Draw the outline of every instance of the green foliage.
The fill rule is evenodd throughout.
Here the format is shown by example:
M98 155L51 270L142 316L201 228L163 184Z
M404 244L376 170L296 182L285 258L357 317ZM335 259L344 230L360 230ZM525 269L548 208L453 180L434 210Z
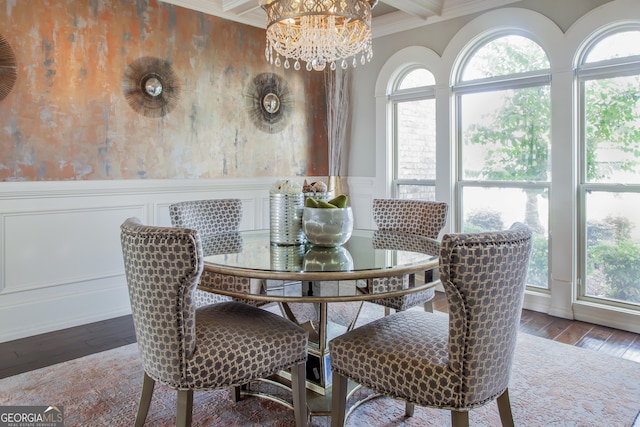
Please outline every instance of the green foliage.
M614 79L601 79L588 82L585 86L585 98L587 161L587 181L598 181L608 178L614 171L635 171L639 163L636 159L640 157L640 148L637 143L640 139L640 129L637 124L639 119L638 110L638 102L640 98L640 80L639 76L633 76L631 81L624 84ZM616 161L598 162L596 156L600 145L632 155Z
M533 250L526 284L538 287L547 288L548 284L548 242L546 236L542 236L534 233L533 240ZM465 232L480 232L493 231L505 229L505 227L500 213L493 211L477 211L469 214L464 225Z
M615 233L614 226L610 223L602 221L588 221L586 230L587 234L587 247L592 247L598 245L599 243L608 241L613 239Z
M483 78L527 72L528 71L546 69L550 67L548 59L544 51L534 41L522 36L509 35L504 37L497 38L487 43L477 51L465 69L465 77L468 72L474 75L475 78Z
M549 86L540 86L504 92L503 106L491 116L488 124L472 126L466 143L488 146L483 170L478 172L483 178L495 180L526 180L544 181L548 180L550 145L551 105ZM476 54L480 58L472 60L473 65L487 68L477 71L480 75L490 76L511 75L550 67L544 52L539 46L528 39L516 36L508 36L496 39L488 43Z
M549 86L540 86L504 92L503 106L489 117L488 124L471 126L465 138L465 144L478 144L488 147L483 170L474 172L477 177L494 180L523 181L548 181L550 150L551 105ZM640 157L640 113L640 77L632 76L623 83L614 79L602 79L590 81L585 84L585 105L587 180L594 181L607 178L617 171L635 171ZM477 74L488 76L507 75L543 68L547 58L537 45L531 44L513 43L513 39L505 37L492 41L478 52L484 57L473 61L474 66L488 67ZM622 160L598 162L597 151L601 145L631 155Z
M627 217L606 217L604 221L591 223L588 228L589 266L589 270L593 275L597 271L601 271L605 279L605 286L608 297L619 300L630 302L640 302L640 244L634 242L629 239L630 234L634 226Z
M615 244L603 244L592 248L590 255L590 261L593 263L594 267L602 270L606 278L606 282L609 297L620 301L635 302L640 303L640 283L638 280L640 277L640 245L634 242L627 240L619 241Z
M587 247L591 247L613 241L623 241L628 239L634 226L628 217L618 217L606 216L603 221L591 221L587 223Z
M487 147L484 168L476 173L482 178L494 180L517 181L548 181L550 146L550 95L548 87L535 87L513 91L511 96L505 99L502 108L493 114L489 124L470 126L467 144L479 144Z
M503 181L549 181L551 105L549 85L501 91L501 108L486 115L482 121L466 129L464 144L472 146L484 146L485 158L481 170L464 172L479 179ZM585 155L587 182L599 182L614 177L616 172L636 172L640 163L640 76L591 80L584 83L584 115L581 119L585 124ZM627 239L632 225L624 218L609 218L603 223L589 224L587 242L590 251L590 268L594 262L605 275L610 297L622 300L640 302L640 247ZM476 78L515 75L528 71L548 68L547 58L538 45L517 42L517 38L501 37L483 46L470 63L481 69L472 71ZM546 238L536 238L529 278L531 284L547 284L548 244ZM539 217L536 193L546 197L547 193L529 189L523 189L527 194L525 221L537 234L545 231L534 219ZM464 229L501 229L493 221L490 213L470 215ZM617 153L614 159L602 153Z
M547 288L549 280L548 275L548 242L546 237L534 234L533 239L533 248L530 265L528 273L527 284L538 287Z
M615 217L607 216L604 221L612 225L614 230L614 239L617 241L621 241L629 239L629 237L634 226L628 218L624 217Z
M500 213L493 211L476 211L469 214L465 226L465 231L470 232L495 231L504 229L504 224Z

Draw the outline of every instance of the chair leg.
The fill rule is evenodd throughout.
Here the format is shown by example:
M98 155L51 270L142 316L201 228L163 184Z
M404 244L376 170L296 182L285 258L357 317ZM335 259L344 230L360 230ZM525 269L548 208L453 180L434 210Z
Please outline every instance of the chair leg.
M509 396L507 388L497 399L498 408L502 425L504 427L514 427L514 423L511 409Z
M343 427L345 422L348 379L334 371L332 372L332 404L331 423L331 427Z
M406 417L411 417L414 415L415 405L414 403L406 402L405 409L405 413Z
M135 427L141 427L144 425L148 412L152 398L153 393L155 384L155 380L150 377L145 371L144 371L142 392L141 393L138 410L135 423Z
M451 410L451 423L452 427L469 427L469 421L468 412L466 411L459 411Z
M299 363L301 364L296 365L291 368L291 383L294 413L296 427L306 427L309 425L308 420L308 416L306 396L306 362Z
M231 390L232 400L236 403L240 401L241 399L241 390L247 389L243 386L233 386Z
M433 313L433 299L430 300L424 303L424 311L427 312Z
M389 316L391 313L391 309L388 307L384 307L384 316Z
M177 407L176 423L176 427L190 427L192 422L193 390L178 390Z

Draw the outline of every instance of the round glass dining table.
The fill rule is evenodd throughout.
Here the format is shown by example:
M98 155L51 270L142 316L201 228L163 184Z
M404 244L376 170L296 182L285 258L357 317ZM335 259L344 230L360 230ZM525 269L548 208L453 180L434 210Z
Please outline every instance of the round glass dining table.
M352 236L344 245L336 247L321 247L310 245L279 245L271 243L269 230L255 230L209 236L203 239L204 267L203 279L199 287L204 290L237 298L282 302L319 302L362 301L406 294L428 288L431 284L415 283L414 274L437 268L439 241L421 236L387 231L371 230L354 230ZM300 286L302 281L313 285Z
M256 230L214 235L202 239L204 262L204 270L198 287L202 290L232 297L252 303L277 302L282 314L310 332L307 367L307 403L311 416L328 416L331 412L331 369L328 346L330 340L354 327L364 301L406 294L437 286L438 280L425 280L421 276L431 277L431 271L438 267L439 242L422 236L386 231L354 230L352 236L344 245L337 247L321 247L302 244L286 246L270 243L270 230ZM286 381L288 373L282 373Z

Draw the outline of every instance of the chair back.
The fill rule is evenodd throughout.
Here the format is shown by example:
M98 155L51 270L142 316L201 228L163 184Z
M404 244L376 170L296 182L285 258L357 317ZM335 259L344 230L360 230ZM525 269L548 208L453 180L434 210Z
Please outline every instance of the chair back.
M183 384L187 375L185 361L191 357L195 348L195 308L192 295L203 271L202 248L198 234L193 230L180 228L145 226L136 218L129 218L121 225L121 240L127 284L138 346L145 372L153 378L162 382L175 385Z
M513 357L516 344L532 245L531 231L523 224L517 222L508 230L496 232L457 234L445 234L442 239L440 253L440 278L445 290L449 306L449 367L460 376L461 382L459 407L471 407L485 403L501 394L508 386Z
M169 207L172 226L194 229L198 231L199 235L203 237L213 234L217 234L238 231L242 216L242 203L240 199L212 199L208 200L185 201L173 204Z
M416 234L436 239L446 222L447 216L448 206L446 202L406 199L374 199L372 204L373 214L373 218L379 230L396 231L411 234Z

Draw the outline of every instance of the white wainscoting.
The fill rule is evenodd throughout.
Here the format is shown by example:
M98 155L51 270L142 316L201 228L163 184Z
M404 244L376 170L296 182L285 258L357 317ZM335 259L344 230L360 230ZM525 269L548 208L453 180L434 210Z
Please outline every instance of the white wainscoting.
M178 201L214 198L239 198L244 202L241 229L269 228L269 190L274 180L254 178L207 180L17 182L0 182L0 343L56 330L129 314L130 310L124 275L119 237L121 222L134 215L147 224L170 226L168 209L170 204ZM352 178L342 180L343 188L350 198L356 228L370 229L375 227L370 210L372 199L384 196L376 192L375 178ZM637 332L633 314L618 311L597 317L592 306L573 304L577 319ZM550 294L526 292L524 307L550 314ZM574 313L553 313L557 316L572 318ZM306 177L310 182L327 177ZM301 177L290 178L302 181Z
M126 218L136 216L145 223L166 226L170 225L168 209L170 204L178 201L214 198L240 198L243 202L242 229L269 228L269 190L274 180L257 179L102 181L29 182L0 183L0 327L0 342L7 341L128 314L130 310L123 268L118 228ZM371 180L357 178L352 185L356 197L351 197L350 202L354 212L356 227L371 228L370 202L372 198ZM317 178L307 177L311 182Z

